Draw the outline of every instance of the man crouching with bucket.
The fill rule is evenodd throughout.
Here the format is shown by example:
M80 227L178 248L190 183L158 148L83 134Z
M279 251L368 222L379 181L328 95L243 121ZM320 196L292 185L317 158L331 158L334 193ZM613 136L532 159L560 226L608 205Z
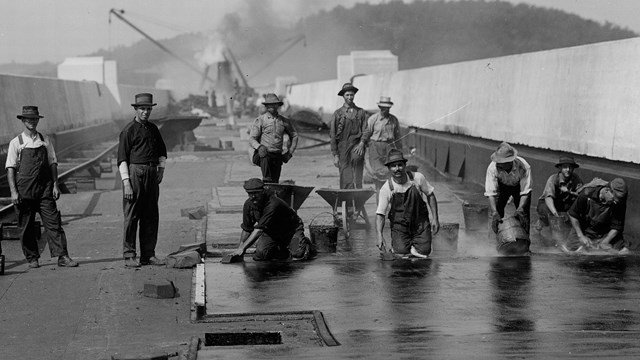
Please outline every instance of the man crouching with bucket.
M393 254L401 255L412 255L419 258L427 258L431 252L432 236L438 232L440 226L438 214L437 201L434 192L434 188L420 172L413 173L405 169L407 161L400 150L391 149L384 164L390 170L391 176L382 186L379 193L379 200L376 213L377 245L383 256L387 253L386 241L383 235L385 216L387 212L390 223ZM430 222L426 198L433 213L433 222Z
M308 260L317 254L314 244L304 235L304 224L295 211L282 200L264 188L263 181L257 178L252 178L244 182L244 188L247 192L249 197L244 203L243 212L242 232L239 246L236 251L223 259L223 263L242 261L245 251L257 241L255 253L253 259L257 261L266 260L286 260L292 258L296 260Z

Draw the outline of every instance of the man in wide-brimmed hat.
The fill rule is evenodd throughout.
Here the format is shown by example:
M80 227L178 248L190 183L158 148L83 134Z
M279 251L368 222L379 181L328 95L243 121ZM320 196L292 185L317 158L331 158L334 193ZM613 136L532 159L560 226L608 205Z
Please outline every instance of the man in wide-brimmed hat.
M230 255L240 261L249 247L256 243L256 251L253 257L255 261L270 260L285 260L290 258L296 260L307 260L313 258L317 253L315 246L304 233L304 225L301 219L290 206L274 194L266 189L262 180L257 178L245 180L244 188L248 195L248 199L244 202L243 211L242 232L240 238L240 244L235 252Z
M263 104L267 111L256 118L250 129L250 145L254 150L252 158L252 162L261 168L263 182L278 183L280 178L283 163L287 163L292 157L298 142L298 134L291 120L279 114L278 110L283 103L276 94L270 93L264 96ZM288 140L285 148L284 139L284 134L288 134Z
M625 254L629 253L628 243L623 236L625 222L626 202L628 195L628 190L625 180L617 177L609 182L599 178L595 178L578 189L579 194L567 213L569 217L572 227L566 242L559 247L564 251L588 250L592 248L615 251L620 254Z
M165 261L157 257L155 251L157 241L159 221L159 185L163 179L167 153L166 146L157 126L149 121L153 107L157 105L153 100L153 95L149 93L135 94L135 101L132 105L136 113L132 121L125 126L120 134L117 161L123 184L123 201L124 221L123 256L125 260L125 267L136 268L142 265L164 265ZM140 256L138 262L136 247L137 228L139 227Z
M380 100L377 104L379 108L379 112L370 116L360 142L356 148L359 149L366 149L365 166L375 185L378 191L384 183L389 177L389 171L387 167L384 163L389 150L394 148L402 151L402 144L400 140L400 126L397 117L390 113L390 108L394 105L389 96L381 96Z
M560 216L560 213L565 213L571 206L575 200L578 194L577 189L583 185L581 178L575 173L575 169L579 167L572 156L566 155L561 155L555 166L559 171L549 176L542 194L539 199L537 207L538 221L536 225L537 230L541 230L542 226L549 226L549 216Z
M35 214L39 213L45 230L44 237L49 245L51 257L58 256L58 267L77 267L78 263L70 258L68 254L66 235L62 226L60 212L57 208L56 201L60 195L58 183L57 158L49 137L37 131L39 120L44 117L39 114L38 106L23 106L21 115L16 116L23 122L26 130L10 141L5 167L11 194L11 199L16 209L21 235L21 240L23 252L30 268L38 268L40 253L36 235L40 231L36 230Z
M426 258L431 252L432 236L439 231L439 221L437 201L434 192L434 188L421 173L406 170L406 161L401 150L390 149L384 163L389 169L391 176L380 188L378 206L376 212L377 246L384 255L388 248L383 234L385 215L389 218L392 242L391 248L395 254L403 256L411 255L420 258ZM432 211L432 221L430 220L427 201Z
M361 108L355 105L354 99L358 89L350 83L345 83L337 95L342 96L344 100L344 105L335 111L330 122L330 143L331 149L334 159L334 165L339 168L340 181L340 188L362 188L363 173L364 167L364 146L359 146L363 132L366 126L367 113Z
M524 230L529 234L531 197L531 169L526 160L519 156L517 150L506 142L502 142L491 156L491 162L486 170L485 191L484 195L488 197L491 214L491 228L496 234L498 231L498 225L505 214L505 208L509 198L513 198L513 202L516 207L515 216L520 222Z

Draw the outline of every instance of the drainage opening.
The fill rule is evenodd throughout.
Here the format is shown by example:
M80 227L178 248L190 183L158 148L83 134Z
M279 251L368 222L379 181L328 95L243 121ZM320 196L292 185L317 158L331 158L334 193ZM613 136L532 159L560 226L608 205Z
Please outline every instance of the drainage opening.
M227 346L250 345L275 345L282 344L282 337L280 332L247 332L243 333L205 333L205 342L204 346Z

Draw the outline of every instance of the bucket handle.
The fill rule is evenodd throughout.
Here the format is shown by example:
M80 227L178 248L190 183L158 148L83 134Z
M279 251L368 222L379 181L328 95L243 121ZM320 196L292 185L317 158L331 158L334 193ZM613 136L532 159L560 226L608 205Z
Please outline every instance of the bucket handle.
M325 214L331 215L334 221L334 225L336 224L337 220L337 218L335 214L331 212L320 212L313 217L308 226L312 226L314 221L315 221L318 216Z

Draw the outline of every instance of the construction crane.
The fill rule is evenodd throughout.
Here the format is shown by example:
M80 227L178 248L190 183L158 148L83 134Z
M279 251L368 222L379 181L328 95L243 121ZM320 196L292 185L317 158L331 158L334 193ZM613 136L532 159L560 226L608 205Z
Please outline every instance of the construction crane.
M109 12L109 23L111 23L111 14L115 15L119 19L129 26L142 35L150 41L157 46L190 69L197 73L205 79L215 83L215 80L208 76L207 72L204 72L200 69L191 63L182 58L176 54L159 42L154 39L139 28L122 16L126 12L122 9L118 10L112 8Z

